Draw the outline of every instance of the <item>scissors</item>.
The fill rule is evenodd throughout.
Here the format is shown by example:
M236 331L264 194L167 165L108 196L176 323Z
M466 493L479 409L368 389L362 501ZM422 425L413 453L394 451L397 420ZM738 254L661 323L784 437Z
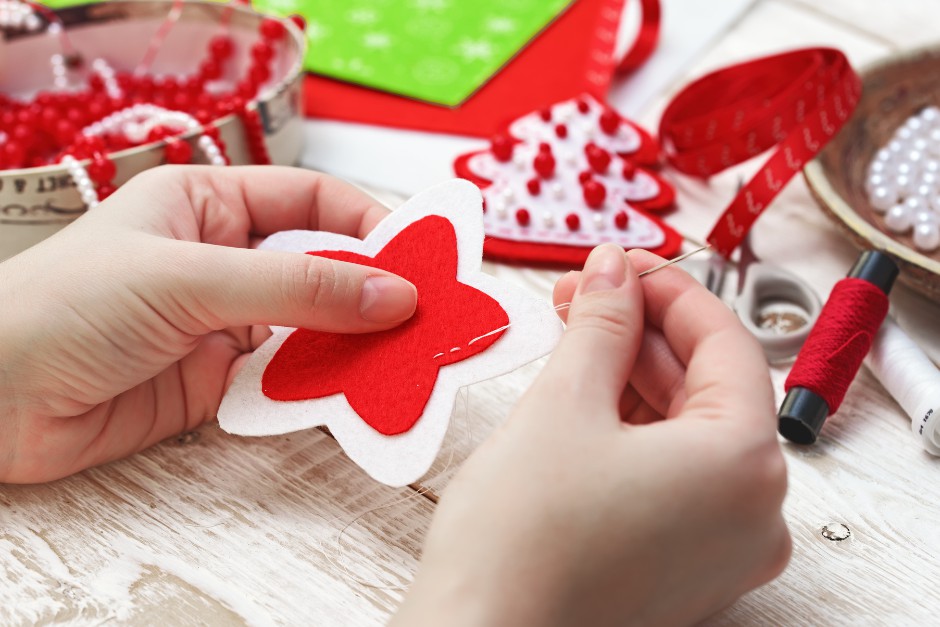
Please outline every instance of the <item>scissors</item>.
M744 325L759 341L769 362L773 363L790 359L798 353L819 316L822 304L816 292L803 279L780 267L760 260L753 251L748 233L741 246L741 256L738 266L737 295L732 306Z
M748 234L740 246L741 256L737 266L737 285L732 306L744 325L759 341L769 362L776 363L789 360L797 354L819 316L822 306L820 299L811 286L793 273L773 264L760 261L753 249ZM731 264L716 252L709 260L684 262L683 266L703 283L712 292L722 299L727 271Z

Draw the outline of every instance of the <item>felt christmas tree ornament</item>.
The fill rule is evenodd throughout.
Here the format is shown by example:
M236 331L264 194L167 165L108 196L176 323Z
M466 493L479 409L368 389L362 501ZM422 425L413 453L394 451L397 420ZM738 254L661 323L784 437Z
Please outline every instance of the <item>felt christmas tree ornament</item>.
M643 248L665 257L676 255L682 243L680 235L652 214L672 208L676 194L670 185L646 167L658 165L659 146L647 132L588 94L528 114L510 123L504 131L493 137L490 149L461 155L454 163L455 173L479 185L486 200L484 253L491 258L509 261L580 266L595 245L614 241L626 249Z
M561 325L551 304L481 272L484 233L481 192L469 182L454 179L415 196L379 224L365 240L323 232L291 231L274 234L263 242L262 249L305 253L380 268L406 278L417 287L418 297L415 316L395 329L371 334L335 334L299 329L273 327L273 336L254 352L227 392L218 413L221 427L231 433L250 436L274 435L325 425L349 456L375 479L392 486L403 486L418 480L430 467L442 444L459 388L508 372L550 352L560 337Z

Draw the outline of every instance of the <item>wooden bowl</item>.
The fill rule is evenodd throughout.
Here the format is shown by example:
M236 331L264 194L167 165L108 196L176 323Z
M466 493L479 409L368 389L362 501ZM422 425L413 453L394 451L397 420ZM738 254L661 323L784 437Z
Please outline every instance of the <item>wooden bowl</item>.
M875 153L888 142L895 130L910 116L926 106L940 104L940 47L932 47L895 55L868 66L861 72L863 95L853 116L842 130L804 170L804 176L813 195L827 214L839 224L859 247L885 251L897 260L901 269L900 281L936 301L940 301L940 251L929 254L915 250L910 235L895 235L886 228L883 217L874 211L869 202L864 185L869 165Z
M85 212L85 207L64 166L56 166L0 171L0 262L56 232ZM144 55L156 30L162 25L173 4L170 0L114 0L66 8L57 11L77 51L87 63L98 57L106 59L116 71L132 71ZM185 0L178 21L169 32L150 70L156 74L191 74L205 54L209 38L219 32L221 17L231 10L230 33L237 48L223 80L234 80L243 74L250 60L249 49L256 39L262 15L243 6L200 0ZM305 40L299 29L289 20L284 22L289 33L272 68L272 78L261 90L257 105L264 126L267 149L274 164L295 164L302 150L302 68ZM52 77L49 59L58 49L56 39L42 32L13 34L0 44L0 92L24 97L51 87ZM141 171L161 164L164 156L163 141L111 153L117 172L114 183L120 184ZM241 121L233 114L214 121L232 164L249 164L250 159ZM197 137L183 136L193 144L194 163L204 157L195 145Z

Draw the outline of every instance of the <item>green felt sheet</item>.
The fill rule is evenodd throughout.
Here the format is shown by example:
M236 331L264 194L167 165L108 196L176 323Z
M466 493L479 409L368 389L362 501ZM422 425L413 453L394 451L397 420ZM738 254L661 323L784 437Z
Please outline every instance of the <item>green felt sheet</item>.
M254 5L260 10L280 14L300 13L307 19L308 50L304 65L308 70L337 79L447 106L457 106L478 89L570 4L571 0L257 0Z

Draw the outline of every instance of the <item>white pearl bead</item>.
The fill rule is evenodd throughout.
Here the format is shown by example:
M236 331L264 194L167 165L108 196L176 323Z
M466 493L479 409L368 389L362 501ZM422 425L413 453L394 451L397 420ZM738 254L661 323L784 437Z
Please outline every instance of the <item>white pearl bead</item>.
M604 219L604 215L596 212L593 216L593 221L597 230L603 230L605 225Z
M892 206L885 215L885 224L890 230L896 233L903 233L907 231L911 228L912 220L912 212L910 208L903 204Z
M907 158L908 162L912 164L912 166L918 165L922 161L924 160L925 156L923 152L919 150L915 149L911 149L907 154Z
M940 247L940 227L934 223L923 223L918 225L914 228L913 239L915 247L925 252L931 252Z
M936 159L929 159L924 162L923 167L923 171L927 173L935 174L940 174L940 162Z
M931 223L940 223L940 220L935 212L927 209L922 209L915 213L912 221L916 228L917 224Z
M505 219L507 216L507 208L504 206L499 206L495 208L495 212L498 218L501 219Z
M900 195L905 195L911 192L915 180L911 177L903 174L896 176L895 183L896 193Z
M927 153L934 157L940 157L940 128L935 128L930 132Z
M918 137L911 143L911 147L915 150L923 153L927 150L928 146L928 141L922 137Z
M926 205L929 199L933 197L936 192L933 185L922 183L916 187L913 198L918 198Z
M876 153L875 157L875 161L884 163L885 164L889 163L893 158L893 153L886 148L882 148Z
M905 162L898 163L895 169L895 172L900 175L910 176L913 172L914 168L912 164L908 162L904 161Z
M920 131L924 126L921 120L917 117L911 117L906 121L905 126L909 129L915 132Z
M932 124L940 121L940 109L934 106L929 106L922 110L919 116L922 121L928 124Z
M552 227L554 224L554 215L550 212L545 212L543 215L543 222L546 227Z
M511 202L515 199L515 194L512 188L506 186L502 191L502 195L506 202Z
M928 202L924 197L918 196L909 196L904 200L903 204L909 208L913 216L914 213L927 209L929 207Z
M872 161L869 167L869 175L884 174L887 170L887 163L876 159Z
M894 138L903 142L908 142L912 140L915 135L914 131L906 126L901 126L895 131Z
M898 201L897 194L892 192L888 187L884 186L873 189L870 196L870 202L874 210L880 213L887 211Z
M550 186L550 192L554 198L560 200L565 197L565 192L564 188L562 184L558 182L553 182Z
M906 149L905 143L897 139L893 139L886 146L887 150L891 153L893 158L902 153Z

